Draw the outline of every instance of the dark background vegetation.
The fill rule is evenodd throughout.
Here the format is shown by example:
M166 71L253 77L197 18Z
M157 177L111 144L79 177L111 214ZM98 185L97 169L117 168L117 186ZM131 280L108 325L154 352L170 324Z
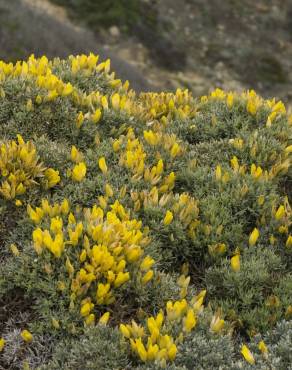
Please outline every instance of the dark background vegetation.
M123 79L130 79L137 90L158 90L185 87L190 88L196 95L204 93L214 86L221 86L228 89L254 88L266 96L277 96L289 102L292 98L289 88L291 82L292 40L292 3L288 0L239 1L235 0L182 0L178 2L173 0L120 0L14 0L8 1L0 0L0 35L1 59L12 60L21 59L33 52L39 55L46 54L50 57L93 51L104 57L111 57L114 68Z

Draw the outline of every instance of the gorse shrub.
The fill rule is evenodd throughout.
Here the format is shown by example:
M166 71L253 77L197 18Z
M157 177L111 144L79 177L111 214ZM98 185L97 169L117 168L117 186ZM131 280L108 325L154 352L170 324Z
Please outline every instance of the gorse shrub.
M110 60L98 63L98 55L70 57L66 60L29 57L27 62L0 63L0 132L2 136L0 148L0 219L1 223L0 272L1 318L0 365L5 368L74 369L126 368L149 369L238 368L245 367L286 369L290 362L292 302L291 257L292 246L291 223L291 142L292 122L282 102L261 99L254 91L230 94L218 89L196 100L189 91L178 90L174 93L143 93L138 96L110 70Z

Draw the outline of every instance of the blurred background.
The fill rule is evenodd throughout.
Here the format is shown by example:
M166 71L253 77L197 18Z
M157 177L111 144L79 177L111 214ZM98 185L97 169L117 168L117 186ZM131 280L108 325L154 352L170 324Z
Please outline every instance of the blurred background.
M189 88L196 95L201 95L216 87L234 90L253 88L266 97L276 96L291 104L292 100L291 80L292 76L292 0L107 0L0 0L0 59L7 61L14 61L25 58L33 52L37 57L44 54L50 57L93 52L99 54L102 59L111 57L113 68L121 79L129 79L133 88L137 90L172 90L178 87Z

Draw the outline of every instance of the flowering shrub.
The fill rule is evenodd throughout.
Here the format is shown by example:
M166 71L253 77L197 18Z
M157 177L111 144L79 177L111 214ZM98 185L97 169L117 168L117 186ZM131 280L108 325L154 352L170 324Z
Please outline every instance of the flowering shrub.
M47 189L51 188L60 182L59 172L51 168L46 169L39 161L34 144L31 142L24 142L23 138L19 135L17 135L17 143L13 140L3 143L0 148L0 161L2 181L0 191L1 195L7 200L11 200L24 194L29 187L36 185L38 179L43 180L44 184ZM17 200L15 204L20 205L20 200Z
M292 316L291 287L292 238L291 231L291 144L292 120L282 102L262 99L253 91L239 93L217 90L196 100L190 92L179 89L174 93L143 93L138 96L110 70L110 60L98 63L98 56L91 54L50 61L45 57L37 59L32 55L26 62L0 63L1 97L0 113L2 141L0 149L1 201L0 295L2 300L0 334L1 367L26 367L47 369L82 368L193 369L198 363L198 368L239 368L244 366L286 368L289 363L289 346L278 346L276 338L284 341L291 336L290 320ZM81 353L86 353L85 362L80 363ZM11 199L18 206L12 208Z

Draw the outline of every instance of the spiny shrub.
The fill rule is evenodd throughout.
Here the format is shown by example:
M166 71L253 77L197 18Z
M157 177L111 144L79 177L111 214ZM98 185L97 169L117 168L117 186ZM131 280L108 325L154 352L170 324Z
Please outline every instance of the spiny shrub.
M289 345L279 344L291 341L291 256L292 246L291 223L291 145L292 120L281 101L262 99L253 91L227 93L218 89L196 100L189 91L178 90L174 93L143 93L138 96L110 70L110 60L98 63L98 55L70 57L66 60L31 57L26 61L15 64L0 62L0 133L2 137L0 149L1 192L0 203L1 240L0 253L1 337L1 366L5 368L74 369L126 368L149 369L237 368L253 366L257 368L286 368L290 362Z

